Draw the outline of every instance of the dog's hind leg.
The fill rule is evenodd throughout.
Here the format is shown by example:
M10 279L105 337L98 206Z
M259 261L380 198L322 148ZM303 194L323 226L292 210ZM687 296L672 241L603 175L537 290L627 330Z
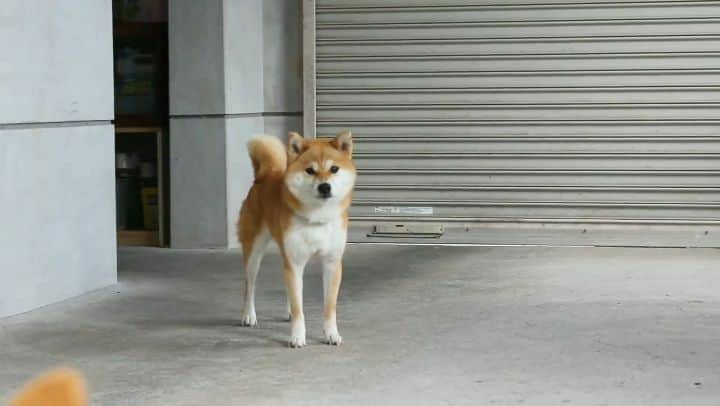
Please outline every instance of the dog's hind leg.
M260 266L270 239L270 234L265 230L261 230L252 241L243 242L243 257L246 277L245 290L245 301L240 325L245 326L253 327L257 325L257 319L255 307L255 301L256 281Z

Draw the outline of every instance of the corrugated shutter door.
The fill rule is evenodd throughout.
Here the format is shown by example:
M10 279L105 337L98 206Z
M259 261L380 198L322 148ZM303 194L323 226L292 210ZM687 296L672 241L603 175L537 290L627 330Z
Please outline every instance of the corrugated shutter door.
M356 159L361 173L352 211L353 241L418 241L459 243L719 246L720 206L720 1L586 1L317 0L315 6L315 122L318 135L330 135L341 129L351 129L356 139ZM425 225L442 225L442 233Z

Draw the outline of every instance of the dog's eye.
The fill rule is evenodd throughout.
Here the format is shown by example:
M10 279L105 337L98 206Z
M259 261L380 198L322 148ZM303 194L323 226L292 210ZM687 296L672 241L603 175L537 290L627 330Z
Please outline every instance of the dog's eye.
M305 172L310 175L314 175L316 173L314 169L311 167L310 167L306 169Z
M334 174L338 172L339 171L339 167L337 166L331 166L330 171Z

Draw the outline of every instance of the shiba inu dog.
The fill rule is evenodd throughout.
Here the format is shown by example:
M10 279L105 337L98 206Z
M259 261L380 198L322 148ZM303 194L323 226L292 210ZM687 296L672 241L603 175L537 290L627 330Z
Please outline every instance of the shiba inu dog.
M264 252L271 238L278 244L284 263L283 273L286 287L289 318L291 322L290 347L299 348L306 345L306 330L303 309L303 271L310 258L317 257L322 261L324 297L324 326L325 342L338 346L342 341L336 322L336 304L342 276L342 259L346 243L349 207L356 176L356 169L352 160L353 140L350 132L341 132L333 139L305 139L297 133L290 132L286 148L277 137L259 135L247 144L254 171L255 180L241 208L238 223L238 236L242 247L246 276L245 301L241 324L245 326L255 326L257 322L254 300L256 279Z

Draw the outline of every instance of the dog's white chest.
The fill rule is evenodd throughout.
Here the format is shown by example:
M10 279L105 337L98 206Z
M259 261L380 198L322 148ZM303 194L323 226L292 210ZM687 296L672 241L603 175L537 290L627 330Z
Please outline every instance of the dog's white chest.
M346 241L346 231L343 226L342 221L339 217L338 219L327 223L315 224L305 222L301 220L294 221L290 228L286 232L284 244L286 254L291 262L298 264L306 262L307 260L316 255L323 257L330 257L342 254Z

